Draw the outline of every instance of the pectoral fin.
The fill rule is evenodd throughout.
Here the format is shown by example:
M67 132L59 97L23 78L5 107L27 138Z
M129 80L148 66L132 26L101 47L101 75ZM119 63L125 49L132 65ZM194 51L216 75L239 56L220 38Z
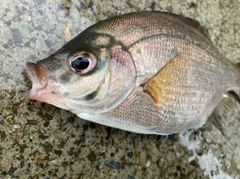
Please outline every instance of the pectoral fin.
M188 77L187 73L190 73L188 66L189 64L186 59L188 51L185 51L180 53L172 59L161 69L151 78L144 84L143 90L151 96L155 103L159 103L164 100L166 100L169 96L169 92L175 88L177 87L177 83L184 83L187 79L183 76Z
M165 94L164 85L160 82L161 80L156 76L155 76L148 80L148 81L144 86L144 92L147 92L152 98L155 102L155 103L159 103L162 98L163 98ZM157 75L159 74L158 72Z

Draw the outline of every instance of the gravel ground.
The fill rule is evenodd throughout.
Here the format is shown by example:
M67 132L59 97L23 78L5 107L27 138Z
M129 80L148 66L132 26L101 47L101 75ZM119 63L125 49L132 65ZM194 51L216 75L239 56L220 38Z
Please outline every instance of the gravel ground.
M240 126L240 105L236 102L235 107L224 112L222 116L225 136L213 126L195 131L190 130L182 133L168 136L144 135L136 134L110 128L82 120L70 113L47 104L31 101L25 98L24 93L32 85L26 76L24 66L27 61L36 62L52 53L87 27L97 21L108 17L133 11L148 10L160 10L178 13L198 20L207 30L212 41L227 58L234 62L240 62L240 15L239 0L215 0L203 1L189 0L155 1L141 0L113 1L94 0L90 1L84 0L26 0L22 1L12 0L4 0L0 6L0 102L0 178L23 178L57 179L98 178L144 179L161 178L165 179L178 178L240 178L240 136L239 132Z

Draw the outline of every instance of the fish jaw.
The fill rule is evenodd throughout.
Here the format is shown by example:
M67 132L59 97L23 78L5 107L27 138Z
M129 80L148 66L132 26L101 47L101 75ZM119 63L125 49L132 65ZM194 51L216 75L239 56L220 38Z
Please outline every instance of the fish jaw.
M42 102L45 102L64 109L68 109L68 108L62 99L60 94L52 92L52 88L49 87L49 82L50 76L46 68L44 68L41 64L37 63L36 64L34 63L28 62L26 65L26 69L28 76L30 79L32 83L32 88L27 91L26 93L26 97L30 99Z

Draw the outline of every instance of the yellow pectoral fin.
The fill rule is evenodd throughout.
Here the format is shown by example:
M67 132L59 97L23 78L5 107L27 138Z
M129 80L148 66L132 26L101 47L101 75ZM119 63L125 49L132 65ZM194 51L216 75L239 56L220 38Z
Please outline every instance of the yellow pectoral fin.
M161 99L162 99L165 94L164 86L161 82L161 79L155 76L151 78L150 78L144 86L144 92L147 92L152 98L155 102L155 103L159 103Z
M145 83L143 88L144 92L148 93L156 103L158 103L162 102L168 98L169 98L170 93L172 94L175 92L172 90L175 90L179 88L178 84L184 84L187 82L191 72L191 69L188 57L189 57L189 50L185 50L180 53L172 59L161 69L151 78Z

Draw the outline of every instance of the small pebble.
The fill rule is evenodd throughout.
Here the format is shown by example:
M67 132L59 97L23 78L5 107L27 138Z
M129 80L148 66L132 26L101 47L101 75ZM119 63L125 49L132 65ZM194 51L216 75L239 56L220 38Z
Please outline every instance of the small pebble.
M26 19L27 21L31 21L31 16L27 16Z
M65 168L69 166L68 162L62 162L62 164L61 165Z
M47 143L43 145L45 151L52 151L53 146L51 144Z
M34 125L38 125L38 121L36 120L27 120L28 124Z
M23 45L26 47L30 47L30 42L27 42Z
M120 167L120 163L115 161L111 159L110 159L106 161L106 165L107 165L112 168L115 169L119 169Z
M167 138L170 140L174 140L174 136L175 138L174 134L170 134L172 135L167 135Z
M31 40L31 41L35 43L37 39L36 37L32 37Z
M88 6L88 11L93 14L94 12L95 14L95 11L94 4L91 0Z
M197 4L192 2L193 3L190 3L189 7L192 8L197 8Z
M84 172L85 166L84 165L80 167L80 171L83 172Z
M6 134L4 130L2 133L1 131L1 139L4 141L6 137Z
M36 30L42 30L43 29L41 25L37 25L39 26L35 27Z
M39 165L40 168L43 168L44 166L43 162L42 164L41 162Z
M65 27L63 31L64 33L68 38L72 37L72 34L69 28L70 27Z
M57 8L60 10L66 11L67 9L59 3L57 1Z
M50 136L46 136L41 134L42 135L40 135L37 137L44 140L48 138Z
M54 152L55 154L60 156L62 153L62 151L58 150L54 150Z
M50 49L52 46L51 42L48 40L44 40L46 44Z
M49 125L49 121L45 121L47 122L44 122L43 126L46 127L50 126Z
M73 123L74 121L74 117L68 117L67 120L68 123Z
M11 26L12 22L10 21L6 21L8 22L5 22L7 26Z
M177 171L181 171L181 166L179 165L177 165L176 168Z
M23 42L22 37L22 36L19 29L12 29L12 34L14 42L15 43L22 43Z
M9 47L9 45L7 44L3 44L3 47L6 49L10 48Z
M108 134L106 137L106 140L109 140L111 132L111 127L106 127L106 130Z
M69 156L72 156L74 154L73 149L74 148L70 148L69 152L68 150L67 152Z
M4 171L0 174L4 176L8 174L6 173L8 172Z
M132 152L128 152L127 155L130 159L131 158L133 157L133 153Z
M42 4L42 3L46 1L44 0L36 0L35 5L38 6Z
M57 159L49 161L55 164L59 163L58 162L58 160Z
M134 147L137 147L138 145L139 140L136 136L133 140Z
M132 167L133 164L130 162L129 162L125 164L129 167Z
M88 154L87 158L92 162L96 161L96 155L92 150L92 152Z
M12 175L17 169L17 167L11 167L9 170L9 175Z
M145 165L146 167L150 167L151 163L152 162L148 161L147 162Z
M150 7L152 11L154 11L156 4L156 2L152 2L151 7Z
M190 162L188 163L193 166L197 166L197 164L195 160L193 160Z
M20 163L21 168L23 168L25 163L24 159L23 161L22 159Z
M81 138L81 142L84 142L82 143L86 142L86 140L85 136L82 136Z
M136 179L132 176L128 176L127 179Z
M26 171L25 173L28 177L31 173L29 171Z
M12 126L16 129L18 129L22 127L19 125L16 125Z

